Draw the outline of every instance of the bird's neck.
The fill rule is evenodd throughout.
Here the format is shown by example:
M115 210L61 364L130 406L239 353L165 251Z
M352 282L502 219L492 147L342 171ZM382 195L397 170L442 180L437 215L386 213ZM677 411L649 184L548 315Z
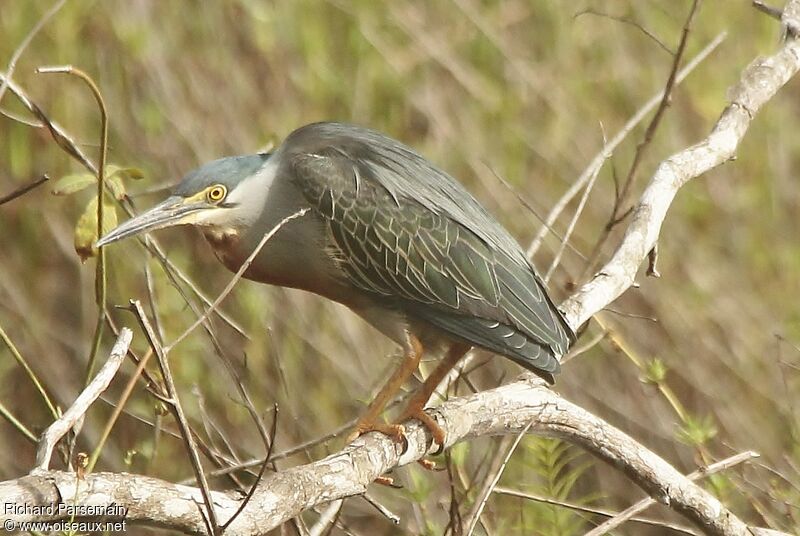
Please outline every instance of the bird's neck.
M230 270L236 272L244 260L241 256L240 245L240 232L235 228L211 226L202 228L203 236L212 247L219 260Z
M236 248L239 238L239 233L238 229L231 227L206 227L202 229L203 234L206 239L215 250L216 251L223 251Z

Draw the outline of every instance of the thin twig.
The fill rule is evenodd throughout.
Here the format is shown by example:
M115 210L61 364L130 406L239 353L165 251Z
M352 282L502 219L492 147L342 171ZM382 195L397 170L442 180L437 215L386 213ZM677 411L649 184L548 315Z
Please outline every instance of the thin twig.
M284 218L267 233L263 236L261 240L253 251L244 262L220 294L205 312L190 326L170 344L163 349L167 353L184 339L195 329L201 324L207 320L210 315L228 295L252 263L255 258L264 246L285 224L294 219L302 216L310 209L302 209Z
M143 242L144 246L158 261L174 285L188 305L194 309L194 306L177 283L178 280L185 284L203 303L207 308L211 306L212 300L181 270L169 260L158 242L151 235L146 235L143 237L137 237ZM250 338L243 328L224 311L218 308L213 313L225 323L245 339L250 341ZM124 205L123 208L131 218L135 213L130 206Z
M382 504L373 498L369 494L365 493L360 495L367 503L378 511L382 515L395 525L399 525L401 521L400 516L394 513Z
M238 372L215 335L209 329L208 333L216 353L230 375L238 391L243 404L253 420L265 446L270 456L274 442L274 435L272 436L268 433L260 416L239 373ZM274 410L277 411L277 403Z
M577 194L582 190L597 168L608 159L634 128L662 101L664 94L663 89L642 106L625 124L620 130L598 153L587 167L553 207L546 218L544 224L537 233L526 252L527 258L532 258L541 246L544 238L559 216ZM676 85L680 83L722 43L726 37L726 32L721 32L679 72L676 78Z
M0 327L0 337L8 348L16 362L21 366L36 388L47 406L53 418L58 419L60 414L37 376L1 326Z
M584 15L592 15L613 20L621 23L630 25L638 29L646 36L655 42L662 49L672 56L675 56L675 52L673 51L653 33L647 29L640 23L630 18L609 14L588 8L576 13L573 17L574 20Z
M102 432L98 442L88 461L88 466L84 469L87 473L92 472L104 445L113 427L124 408L131 394L149 359L153 354L153 350L149 350L139 361L133 374L129 379L112 412Z
M562 357L561 362L563 364L580 355L587 352L593 348L608 336L608 331L602 330L590 340L581 344L580 346L576 345L572 346L567 354Z
M323 536L331 524L334 523L340 512L344 501L343 499L340 499L330 502L322 513L316 523L309 530L309 536Z
M53 450L60 439L83 417L90 406L107 388L119 369L126 355L132 339L132 330L123 327L119 336L110 353L109 358L93 380L89 383L70 408L42 434L37 451L35 466L32 472L48 471Z
M18 123L34 128L44 128L45 126L41 121L33 120L28 119L21 116L6 109L0 108L0 115ZM0 78L4 81L7 80L4 78Z
M448 508L448 522L443 531L444 534L451 534L454 536L460 536L463 532L463 521L459 506L461 501L458 495L456 488L454 465L452 459L452 452L448 450L444 452L446 474L448 478L449 495ZM462 489L466 490L471 489L463 485Z
M196 397L199 414L205 433L208 438L209 448L214 450L223 454L224 458L220 456L220 459L230 459L236 462L240 461L235 448L220 425L218 425L208 412L206 407L205 398L199 385L194 384L191 390L192 394ZM222 445L218 445L215 440L217 436L221 441ZM244 486L239 482L240 489L244 489Z
M494 489L494 492L551 505L565 508L579 512L611 518L619 514L612 511L584 506L565 501L556 500L551 498L498 486ZM699 533L688 527L683 526L648 518L632 517L631 521L658 527L686 534L699 536Z
M13 415L13 413L0 402L0 415L4 418L26 438L35 445L38 441L38 439L26 426Z
M211 534L215 536L219 534L219 525L211 496L211 492L200 459L196 443L189 424L182 407L166 356L167 352L159 343L157 337L138 300L130 300L131 309L135 314L144 330L150 344L156 354L165 384L170 405L176 418L182 437L189 453L190 461L193 468L198 485L201 490L206 509L207 520L211 530Z
M563 238L547 272L543 278L546 285L549 281L560 262L566 247L571 237L578 220L584 209L587 201L599 174L602 164L595 168L595 170L588 182L574 214L571 219Z
M17 62L33 39L49 20L59 11L67 0L57 0L44 14L25 37L14 52L6 69L5 76L0 84L0 100L1 102L8 86L7 80L12 77Z
M0 206L13 200L18 198L48 181L50 177L44 173L41 177L27 184L0 198Z
M265 441L266 454L262 465L257 476L248 493L236 511L221 528L220 534L225 531L228 527L241 513L252 498L258 487L264 475L266 469L270 462L277 427L278 407L277 402L273 407L273 420L269 437L274 439L268 442L266 434L264 437Z
M153 323L160 342L163 344L164 338L164 331L158 313L159 308L158 308L153 279L148 258L145 258L143 262L148 302Z
M700 4L700 0L693 0L688 16L682 30L680 41L671 66L661 101L645 132L644 138L637 146L634 158L625 181L622 186L619 197L619 205L615 208L619 209L626 200L631 187L635 180L638 169L641 163L646 149L654 137L663 116L671 102L673 91L676 83L678 71L685 52L694 19Z
M759 11L781 22L781 20L783 13L781 9L766 5L765 3L759 0L752 0L752 6Z
M646 129L643 139L637 145L627 176L614 200L612 211L608 222L604 227L590 254L584 275L593 268L594 263L614 228L631 214L633 207L626 207L628 197L647 149L652 141L664 115L671 102L673 91L677 81L679 67L685 52L694 19L700 4L700 0L693 0L689 13L682 29L680 41L672 62L670 70L659 105Z
M8 88L17 98L23 105L27 109L42 123L42 127L47 129L56 144L69 155L90 171L95 174L97 173L97 168L68 134L61 126L50 119L11 78L0 74L0 81L6 83Z
M636 503L590 531L584 536L601 536L615 529L656 503L654 499L648 497ZM697 470L686 476L689 480L694 481L703 478L745 462L759 457L759 454L753 451L745 451Z
M500 479L511 457L516 450L519 444L535 421L531 420L518 434L505 456L502 463L488 485L481 491L481 495L476 500L478 506L472 514L467 528L466 535L471 536L475 529L487 502L490 496Z
M105 167L107 153L108 131L108 117L106 105L98 86L90 76L83 71L72 66L68 66L43 67L37 68L37 73L46 74L66 74L78 77L89 87L97 103L101 115L100 144L98 163L96 172L97 180L96 237L103 236L104 209ZM87 384L92 375L97 356L100 346L105 322L104 318L106 305L107 279L104 247L98 249L95 276L95 294L97 309L97 318L89 358L86 369L85 385Z
M482 162L498 181L515 196L520 204L525 208L541 223L546 226L548 231L558 239L566 244L566 247L570 248L576 255L586 260L585 256L575 247L571 244L555 229L547 224L545 218L540 215L538 211L517 189L498 173L494 168L490 167L488 163Z

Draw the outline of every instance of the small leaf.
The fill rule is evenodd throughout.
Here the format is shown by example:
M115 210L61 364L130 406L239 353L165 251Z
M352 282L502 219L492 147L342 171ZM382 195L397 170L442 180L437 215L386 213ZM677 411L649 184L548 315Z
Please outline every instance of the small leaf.
M119 176L124 179L137 180L142 180L145 176L144 172L140 168L132 167L125 167L109 166L109 170L106 174L107 178L110 178L112 176Z
M659 358L655 358L646 364L644 378L644 382L658 385L664 382L667 374L667 367L663 361Z
M96 178L93 174L86 173L74 174L64 176L56 181L52 189L52 194L59 196L62 196L72 194L82 190L96 183Z
M717 429L712 415L706 415L702 417L695 417L690 415L686 419L677 432L677 439L686 444L693 446L699 446L705 444L717 435Z
M135 455L136 457L139 453L134 449L129 449L124 453L123 462L126 466L130 467L133 463Z
M113 196L118 200L123 200L127 195L126 188L124 182L125 179L134 180L139 180L144 178L144 173L141 169L133 167L120 167L109 163L106 170L106 180L109 188Z
M97 233L97 198L92 198L87 204L75 227L74 240L74 246L83 263L90 257L96 256L97 250L94 245L98 238ZM113 229L117 224L117 217L115 207L104 202L103 227L104 234Z
M114 198L121 201L126 198L127 194L125 186L120 174L116 174L112 176L107 178L107 185L111 192Z

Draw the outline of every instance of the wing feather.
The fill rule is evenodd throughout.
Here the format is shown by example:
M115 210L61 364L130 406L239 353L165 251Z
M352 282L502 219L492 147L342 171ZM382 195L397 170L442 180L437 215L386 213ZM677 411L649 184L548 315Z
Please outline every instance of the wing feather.
M574 336L545 292L544 286L516 243L463 188L409 149L368 130L369 149L361 137L318 138L316 143L297 144L305 148L288 156L297 188L329 223L330 233L340 267L357 288L399 301L412 314L424 319L457 337L508 356L539 373L553 374L558 368L557 357L565 353Z

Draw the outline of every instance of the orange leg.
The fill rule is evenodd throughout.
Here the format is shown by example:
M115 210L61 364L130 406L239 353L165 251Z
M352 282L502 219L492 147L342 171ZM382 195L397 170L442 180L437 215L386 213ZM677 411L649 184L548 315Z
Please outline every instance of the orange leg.
M401 364L394 372L375 398L370 404L366 412L357 422L353 431L347 436L346 441L349 443L361 435L371 431L378 431L387 435L400 442L403 438L403 427L399 424L389 424L376 422L387 403L393 398L407 380L417 369L424 350L422 344L414 335L407 333L404 358Z
M411 399L396 423L401 423L411 419L419 419L431 433L435 442L442 446L444 445L445 433L432 417L424 412L424 407L439 384L447 374L472 346L461 343L455 343L449 349L445 356Z

